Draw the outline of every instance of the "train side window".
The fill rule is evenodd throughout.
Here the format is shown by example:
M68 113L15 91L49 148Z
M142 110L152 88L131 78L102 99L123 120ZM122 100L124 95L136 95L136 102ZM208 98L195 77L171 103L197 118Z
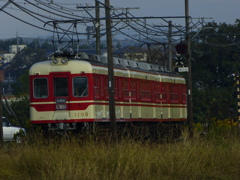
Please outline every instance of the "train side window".
M170 102L178 102L179 100L179 89L177 85L170 85Z
M155 98L156 102L160 102L161 100L161 93L160 92L161 88L160 83L156 82L155 85Z
M161 90L162 94L162 102L166 102L167 100L167 88L168 90L167 85L168 84L164 83L163 82Z
M137 81L135 80L131 80L130 82L130 86L131 98L132 100L136 100L137 98Z
M181 99L182 103L186 103L187 96L186 93L186 86L181 86Z
M96 99L100 99L100 80L99 76L95 76L94 79L94 91L95 97Z
M142 82L141 83L141 88L140 90L141 100L147 102L151 101L151 93L152 89L151 84L149 81L144 81Z
M54 93L55 97L64 96L68 96L68 79L66 78L54 78Z
M37 98L47 98L48 96L48 85L47 78L38 78L34 79L34 97Z
M105 91L106 99L109 99L109 85L108 78L107 78L103 81L105 81Z
M122 88L124 100L129 100L129 90L128 83L128 79L123 79L122 84Z
M106 80L105 76L101 76L100 79L100 95L102 99L105 99L106 98L105 93L105 89L107 85L105 85L105 78Z
M73 80L73 95L76 97L84 97L88 96L88 82L86 77L75 77Z
M118 78L114 78L114 89L115 93L114 91L115 100L118 100L119 94L119 90L118 92L119 86L119 82L118 84L119 80Z

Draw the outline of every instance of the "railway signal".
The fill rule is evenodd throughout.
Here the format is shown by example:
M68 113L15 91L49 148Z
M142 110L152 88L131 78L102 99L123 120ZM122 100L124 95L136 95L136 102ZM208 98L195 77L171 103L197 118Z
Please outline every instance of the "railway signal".
M178 72L188 72L189 70L189 68L188 67L184 67L187 65L183 62L185 61L185 57L183 57L183 55L187 55L188 46L185 44L181 42L182 43L177 44L175 47L175 48L177 52L177 54L175 58L175 71Z
M175 58L175 66L179 67L183 67L184 65L183 58L179 55L178 54Z
M182 43L177 44L175 47L176 50L178 54L187 54L187 52L188 46L185 44L181 42Z
M175 71L178 72L188 72L188 67L184 66L187 64L183 61L185 60L179 53L175 58L175 65L174 63L175 67Z

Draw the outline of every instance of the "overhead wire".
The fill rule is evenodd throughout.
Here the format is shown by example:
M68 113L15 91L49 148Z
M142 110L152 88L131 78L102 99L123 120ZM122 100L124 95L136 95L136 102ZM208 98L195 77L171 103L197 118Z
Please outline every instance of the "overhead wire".
M65 20L59 20L59 18L63 18L72 20L76 20L77 22L84 23L93 23L94 25L95 17L91 16L90 9L84 9L84 11L91 17L82 16L77 15L72 13L73 11L76 12L84 12L81 10L77 10L64 7L56 3L55 3L48 1L48 3L44 2L40 0L35 0L33 1L37 3L34 3L27 0L24 0L25 4L28 4L32 6L50 14L51 16L50 17L30 10L14 2L12 0L7 1L10 2L24 12L30 16L36 19L40 22L50 26L53 27L52 23L57 20L57 24L58 23ZM112 33L118 34L122 34L130 38L138 41L144 43L146 43L146 41L141 40L134 38L130 35L127 33L123 32L124 29L129 28L143 37L155 43L157 43L156 36L166 35L166 32L161 29L155 27L148 24L142 20L139 21L139 20L131 22L126 20L126 21L122 22L126 25L122 25L121 24L122 23L118 22L113 25L113 29ZM119 13L118 14L114 13L112 15L113 18L122 17L128 19L130 14L131 17L135 17L130 13L125 13L117 11L115 11ZM26 21L22 20L21 21L34 27L36 27L40 29L46 30L46 28L42 28L31 23L27 23ZM107 29L105 28L101 28L101 36L105 35L105 33L102 33ZM74 33L76 32L69 31L65 31L67 30L63 28L60 30L62 30L69 33ZM90 33L80 33L78 31L77 35L78 34L86 35ZM53 32L55 32L48 29L47 28L48 31ZM15 18L20 20L19 18L15 17ZM47 21L45 20L51 20L49 21L45 22ZM102 20L105 18L101 18ZM50 11L53 10L54 12ZM11 16L14 17L14 15ZM118 27L120 25L122 26ZM43 18L45 19L40 19ZM65 23L67 22L66 20Z
M74 11L78 12L82 10L80 10L71 8L68 8L64 7L67 5L71 5L72 6L78 4L76 3L77 4L63 3L57 3L53 1L52 1L48 3L44 3L43 1L39 0L34 0L36 1L40 2L39 3L47 5L47 4L50 5L51 4L57 6L55 7L50 6L52 9L53 7L55 11L56 9L60 10L64 10L70 12L74 12ZM64 6L61 6L60 4L66 5ZM47 1L49 0L45 0ZM77 14L76 16L78 16Z
M38 16L43 17L41 18L45 18L49 20L55 20L54 18L42 15L29 10L28 9L23 7L23 6L18 5L12 1L10 1L10 2L23 11L29 15L33 17L43 23L44 21L41 19L37 17ZM37 8L39 8L44 11L50 14L52 14L58 17L59 19L59 17L71 19L72 17L73 19L72 14L67 14L71 16L64 16L58 13L55 13L41 7L40 7L37 5L27 0L24 1L31 5ZM36 0L35 1L35 2L40 3L46 7L56 10L56 9L48 5L51 3L46 4L45 2L45 5L42 1ZM78 17L85 18L85 17L73 15L75 16L73 17ZM122 29L123 29L127 27L128 26L122 26L121 30ZM89 19L87 19L84 23L85 23L89 21ZM115 28L115 32L119 29ZM132 28L133 29L136 31L138 29ZM142 34L144 37L144 34L143 33L146 33L144 32L142 32ZM60 7L60 9L65 9L62 7ZM94 21L94 18L92 18L92 21ZM35 17L33 14L37 15ZM126 25L130 26L130 24L128 24ZM100 30L102 31L105 29ZM63 12L61 11L60 11L58 12ZM90 13L87 14L90 15ZM138 31L136 32L141 32L139 31ZM118 16L117 14L116 17ZM117 26L116 24L115 26ZM145 37L147 37L146 35ZM79 22L79 19L78 20Z
M53 30L49 30L49 29L38 26L23 20L9 13L4 10L1 11L12 17L22 22L38 29L39 29L53 33L56 31ZM87 33L80 33L78 32L77 34L80 35L87 35ZM70 31L67 32L72 33L76 34L77 33L76 32ZM61 34L65 34L63 32L59 32Z
M54 32L54 31L44 28L43 28L39 26L37 26L28 22L25 21L9 13L4 10L1 11L12 17L24 23L36 28L46 31L50 32Z
M82 18L83 18L83 16L79 16L79 15L73 13L74 11L77 12L83 12L80 10L73 9L67 10L64 11L65 8L63 6L59 6L59 8L57 8L53 6L52 6L49 4L58 5L54 3L45 3L39 0L33 0L40 4L44 6L45 7L58 12L64 14L71 16L72 16L71 18L75 17Z
M140 19L140 20L134 22L135 23L141 27L147 30L149 30L153 31L153 29L155 33L159 33L162 32L162 34L166 34L164 33L166 32L160 29L160 32L159 29L155 28L153 28L155 27L149 24L145 21L144 22ZM129 12L127 13L130 15L132 16L130 17L136 17L134 15ZM138 22L141 21L139 22L143 23L143 25Z
M229 43L222 44L224 43L219 44L221 43L220 42L216 43L210 42L206 39L200 35L197 37L199 37L199 41L200 40L206 44L210 45L211 46L218 47L222 47L235 46L236 44L236 46L240 45L240 41L238 41L240 40ZM220 36L219 35L219 34L211 34L212 35ZM206 36L205 33L204 36ZM220 34L220 35L224 35L222 34ZM209 36L210 34L207 35Z
M150 34L146 34L146 32L141 30L143 28L137 28L129 23L129 21L125 20L127 21L123 21L123 23L127 24L127 27L129 27L139 34L140 35L144 37L150 41L155 42L155 43L160 42L156 40L152 37L148 36ZM147 42L145 41L134 38L131 39L134 39L140 42L145 43ZM119 30L122 34L126 35L126 33L122 32L124 31ZM133 36L127 35L128 37L132 37ZM127 20L127 15L126 18Z
M10 0L11 4L12 4L20 10L24 12L35 19L37 19L37 20L45 25L47 19L50 20L55 21L56 19L46 16L36 13L35 12L28 9ZM2 11L5 13L16 19L22 21L20 22L24 22L24 23L36 28L47 31L51 32L55 32L46 28L43 28L39 26L33 24L23 20L15 16L11 13L7 13L7 11ZM87 33L79 33L78 31L78 34L83 35L87 35ZM75 33L73 34L77 33L72 31L67 31L70 33ZM42 19L38 18L40 17L44 18L45 18L44 20ZM49 24L47 25L50 25L52 27L54 26ZM36 14L34 15L32 14ZM36 15L37 15L36 17L35 15ZM37 16L40 16L38 17Z
M35 4L28 1L29 0L23 0L25 1L32 5L33 6L41 10L54 15L60 17L68 19L73 19L73 17L67 16L65 16L59 13L53 12L50 11L46 9L36 5Z
M142 25L138 23L139 21L135 21L135 23L146 29L153 30L154 30L154 32L161 34L161 33L165 35L167 34L169 33L167 33L161 29L157 28L154 28L156 27L149 24L146 22L144 22L140 20L144 25ZM172 27L177 29L179 30L173 33L173 34L175 33L184 32L183 30L178 28L178 26L172 25ZM164 21L168 24L169 24L169 21L168 21L163 18L160 19ZM132 18L133 17L135 16L129 12L128 11L129 16L130 14ZM168 27L167 25L166 27ZM149 27L151 28L148 28Z
M56 19L46 16L45 16L35 12L23 7L24 6L21 6L14 2L11 3L20 9L20 10L24 12L30 16L31 16L36 19L42 22L43 23L47 22L45 21L44 21L41 19L33 15L34 14L41 17L45 18L49 20L54 20Z
M169 33L161 29L155 28L154 26L147 24L146 20L144 21L140 19L139 19L135 21L122 21L125 23L136 32L144 37L149 40L152 40L154 44L155 43L158 42L155 37L156 37L156 35L160 37L161 36L168 36ZM117 12L120 14L124 16L125 16L126 19L130 19L136 17L135 16L128 12L126 13L121 13ZM176 34L183 31L181 29L178 31L173 32L173 34ZM180 39L173 40L177 42L180 41L178 40ZM129 18L128 14L129 15L132 16ZM175 27L174 25L173 27Z

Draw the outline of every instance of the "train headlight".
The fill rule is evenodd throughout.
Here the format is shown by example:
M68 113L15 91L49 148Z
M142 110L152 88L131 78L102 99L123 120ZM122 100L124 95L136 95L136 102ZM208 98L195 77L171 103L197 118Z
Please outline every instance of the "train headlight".
M62 60L61 58L61 62L64 64L65 64L69 61L68 60L67 58L63 58Z
M58 64L58 60L57 59L53 59L52 61L54 64Z

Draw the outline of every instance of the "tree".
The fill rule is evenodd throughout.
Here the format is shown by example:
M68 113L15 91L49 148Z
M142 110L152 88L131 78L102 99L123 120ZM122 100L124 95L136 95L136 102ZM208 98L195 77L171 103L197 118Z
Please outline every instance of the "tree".
M13 84L12 87L14 89L13 93L15 96L28 95L29 95L29 72L28 70L24 70L20 76L17 80L16 83Z
M230 111L231 107L236 106L237 102L236 103L235 87L233 87L234 82L232 78L229 77L230 74L235 73L239 73L240 65L240 39L234 34L240 34L240 21L236 20L235 24L231 25L224 23L216 24L218 23L213 22L206 25L208 27L212 27L212 29L205 30L199 33L198 39L195 39L192 45L192 55L193 59L192 64L193 98L193 103L194 121L200 121L214 117L222 119L229 118Z
M1 40L0 41L0 51L9 51L9 46L15 44L17 44L17 39L15 38L11 38L13 39Z
M47 58L45 50L41 49L35 49L27 48L29 49L24 49L16 54L16 55L11 63L5 70L5 74L11 74L12 79L15 81L17 81L12 85L13 91L13 92L15 95L28 94L28 89L29 91L28 84L28 74L27 72L31 65L37 62L46 60ZM2 85L6 87L7 87L8 84Z
M34 49L38 49L40 47L39 40L38 39L34 39L33 41L32 39L32 42L28 44L28 48Z
M46 41L41 45L41 49L47 50L51 50L53 47L52 48L52 43L48 42L50 41Z
M29 119L30 115L29 106L30 106L29 97L29 81L28 70L25 70L20 76L17 80L12 86L14 90L13 92L14 96L12 97L14 97L9 103L12 109L16 116L15 118L12 114L9 114L7 110L4 107L3 111L3 115L7 117L11 120L12 123L16 125L20 125L24 127L25 128L29 128L31 127Z
M119 49L121 48L121 44L119 40L116 45L116 48Z
M47 59L47 55L45 50L41 49L37 49L27 48L28 49L24 49L16 54L12 61L11 65L8 70L11 71L15 71L15 75L17 71L19 73L23 70L30 67L33 64L37 62L46 60Z

